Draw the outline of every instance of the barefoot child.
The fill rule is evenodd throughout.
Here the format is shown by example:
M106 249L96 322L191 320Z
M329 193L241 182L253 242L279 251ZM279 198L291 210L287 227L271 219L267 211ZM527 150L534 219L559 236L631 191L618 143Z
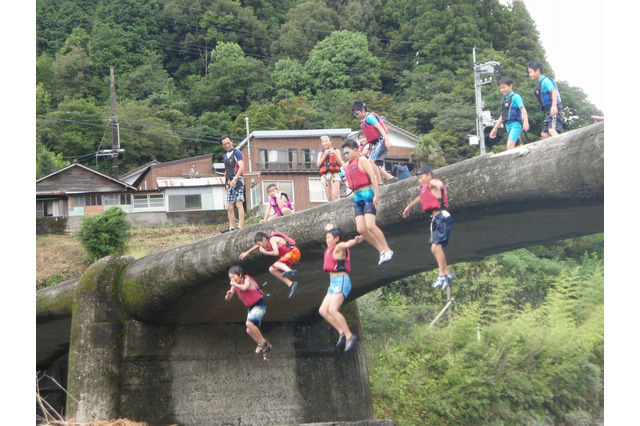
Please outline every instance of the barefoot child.
M427 166L423 166L417 171L416 175L421 186L419 194L414 200L407 205L403 212L403 217L408 218L411 208L418 203L422 203L422 210L432 216L431 229L431 237L429 242L431 245L431 250L437 262L439 270L439 275L436 281L432 285L433 289L440 287L444 290L449 287L455 275L448 267L444 250L448 243L452 222L451 216L447 210L448 206L448 201L446 189L443 183L438 179L434 178L431 168Z
M264 338L259 328L263 317L266 312L266 304L264 301L262 292L255 280L247 274L243 274L243 269L239 266L232 266L228 272L231 287L226 293L225 300L229 301L235 293L247 308L246 331L249 335L257 344L255 352L257 354L262 353L265 361L267 360L272 347L266 338Z
M290 279L298 273L290 267L294 265L300 260L301 254L299 248L295 245L295 241L283 233L275 232L270 236L263 232L257 232L254 237L255 245L248 250L240 254L239 258L242 260L252 252L258 249L265 255L275 256L280 258L274 264L270 266L269 271L271 274L286 284L290 289L289 298L293 297L298 284Z
M293 211L293 206L287 194L279 190L276 184L269 184L266 189L269 196L269 202L270 206L266 209L264 218L259 223L285 215L291 214ZM270 215L272 207L274 211L274 215Z
M351 290L351 282L348 273L350 270L350 248L362 241L363 237L359 235L349 241L343 242L343 231L338 228L333 228L326 232L326 240L328 248L325 250L323 271L329 272L330 278L330 282L328 291L319 309L320 315L335 328L339 334L339 338L335 348L337 348L345 342L345 352L351 350L355 344L357 338L350 330L346 320L340 312L342 304L349 294Z

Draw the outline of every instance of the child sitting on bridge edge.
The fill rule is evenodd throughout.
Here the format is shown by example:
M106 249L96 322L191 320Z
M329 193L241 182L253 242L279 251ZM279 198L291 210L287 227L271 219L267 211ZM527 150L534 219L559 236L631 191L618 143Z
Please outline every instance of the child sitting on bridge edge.
M252 252L258 249L265 255L275 256L280 258L274 264L270 266L269 271L271 274L286 284L290 288L289 298L293 297L297 287L298 283L289 279L298 273L290 267L294 265L301 259L301 253L294 240L285 234L280 232L275 232L269 235L263 232L257 232L254 237L255 245L248 250L240 254L239 258L242 260Z
M264 300L262 291L254 279L247 274L243 274L241 266L233 265L228 272L231 288L226 292L225 299L228 302L236 293L247 309L246 331L249 335L257 344L255 352L257 354L262 353L265 362L268 358L272 347L266 338L264 338L259 328L262 320L266 312L266 304Z
M440 180L433 177L432 169L428 166L423 166L415 173L421 186L418 196L406 206L402 214L405 219L409 216L411 208L418 203L422 203L422 210L426 213L430 214L432 218L431 225L431 237L429 242L431 245L431 250L437 262L439 270L439 276L432 285L433 289L441 287L443 291L449 287L455 275L448 267L444 250L448 243L452 222L451 216L447 210L448 206L448 200L446 188Z

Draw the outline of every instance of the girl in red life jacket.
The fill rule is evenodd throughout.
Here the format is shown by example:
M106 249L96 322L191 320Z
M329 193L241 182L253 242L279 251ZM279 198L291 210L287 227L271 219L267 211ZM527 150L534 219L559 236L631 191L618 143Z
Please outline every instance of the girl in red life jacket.
M267 192L269 195L269 199L270 205L265 212L265 217L259 222L261 223L270 219L276 218L285 215L291 214L293 211L293 206L286 193L279 191L276 184L271 184L267 186ZM275 214L270 216L271 208L273 208Z
M430 245L432 253L437 261L439 272L439 276L432 285L433 288L441 288L445 290L451 285L451 281L455 278L455 274L448 267L444 250L448 243L452 222L451 216L447 210L448 206L448 200L446 188L440 180L433 177L433 173L430 167L424 166L417 171L416 175L421 186L419 195L411 202L406 207L403 212L403 217L408 218L411 208L420 202L424 211L432 216Z
M257 343L256 354L263 353L263 357L266 362L272 347L266 338L264 338L259 328L262 320L266 312L266 304L264 301L262 292L253 278L245 274L240 266L234 265L228 271L231 286L225 296L225 300L229 301L235 293L243 303L247 309L246 330L247 334Z
M321 143L324 150L318 154L317 163L321 177L321 182L324 188L328 202L334 201L339 199L340 184L341 180L339 175L341 167L343 163L339 150L332 147L332 142L331 137L325 135L321 137Z
M298 283L289 279L297 275L297 271L290 268L294 265L301 259L301 253L294 240L282 233L278 232L274 232L270 236L263 232L257 232L254 237L255 245L248 250L239 255L239 259L243 259L253 251L258 250L266 255L279 257L278 261L270 266L269 271L272 275L287 285L290 289L289 298L292 298L297 287Z
M359 235L348 241L343 241L344 236L342 230L338 228L334 228L327 231L326 236L327 247L324 257L324 271L328 272L330 276L330 282L328 291L319 309L320 315L335 328L339 334L339 338L335 348L337 348L345 342L345 353L354 347L357 337L350 330L347 322L343 315L339 312L344 301L348 296L351 290L351 281L348 273L350 270L350 248L363 241L363 236Z
M353 190L354 211L357 230L369 243L377 249L380 254L378 266L391 260L393 256L393 252L389 247L383 232L376 224L376 213L378 204L379 190L377 183L372 186L372 182L376 182L373 167L366 159L358 154L358 142L353 139L348 139L342 143L343 156L346 162L344 166L346 181L349 188Z

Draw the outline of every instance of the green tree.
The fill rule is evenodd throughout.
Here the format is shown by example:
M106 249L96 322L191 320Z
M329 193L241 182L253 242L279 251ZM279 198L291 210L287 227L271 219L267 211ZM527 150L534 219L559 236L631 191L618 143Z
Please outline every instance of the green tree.
M209 68L209 72L206 76L199 78L191 78L190 107L192 113L199 115L207 111L220 111L225 110L234 118L242 111L249 106L252 101L260 101L265 90L264 83L267 77L263 63L253 58L245 56L241 47L235 43L219 42L212 54L212 62Z
M273 100L279 100L285 98L291 98L297 96L308 96L311 94L309 89L311 85L312 79L304 66L295 59L280 59L275 65L273 73L271 74L270 85L275 93Z
M130 238L129 232L131 225L126 217L126 213L120 207L114 206L107 210L96 215L86 215L82 217L81 224L81 228L77 236L87 253L85 261L92 262L109 255L118 254L123 254Z
M67 166L69 163L63 159L61 154L55 154L47 149L40 141L36 141L36 179L39 179Z
M362 34L345 31L336 31L322 41L318 42L309 55L309 59L305 62L305 67L312 78L316 89L335 89L348 88L354 90L366 88L371 89L380 89L380 61L374 57L368 49L367 38Z
M271 53L277 58L288 58L295 59L301 62L305 62L310 52L317 43L339 28L339 16L337 12L329 7L321 0L305 1L298 4L287 12L287 19L280 29L279 37L271 44Z
M143 63L150 52L158 49L160 42L160 29L157 19L158 3L153 0L100 0L96 9L89 48L98 73L107 72L111 66L116 70L116 74L125 74Z
M237 0L219 0L212 5L211 9L206 11L201 20L200 24L206 32L205 39L209 45L217 45L222 42L230 42L238 44L247 55L254 56L263 57L268 54L269 48L267 42L269 40L267 25L257 20L251 8L245 7Z

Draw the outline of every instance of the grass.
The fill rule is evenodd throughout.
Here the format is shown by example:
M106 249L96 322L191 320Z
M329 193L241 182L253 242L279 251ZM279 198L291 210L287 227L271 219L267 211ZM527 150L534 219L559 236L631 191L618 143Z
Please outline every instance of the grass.
M40 289L71 279L80 277L90 265L84 261L85 251L75 235L43 235L36 237L36 289ZM147 228L137 228L130 230L131 238L125 253L135 258L141 258L151 253L183 245L218 234L229 225L225 223L217 225L190 225L171 227Z

